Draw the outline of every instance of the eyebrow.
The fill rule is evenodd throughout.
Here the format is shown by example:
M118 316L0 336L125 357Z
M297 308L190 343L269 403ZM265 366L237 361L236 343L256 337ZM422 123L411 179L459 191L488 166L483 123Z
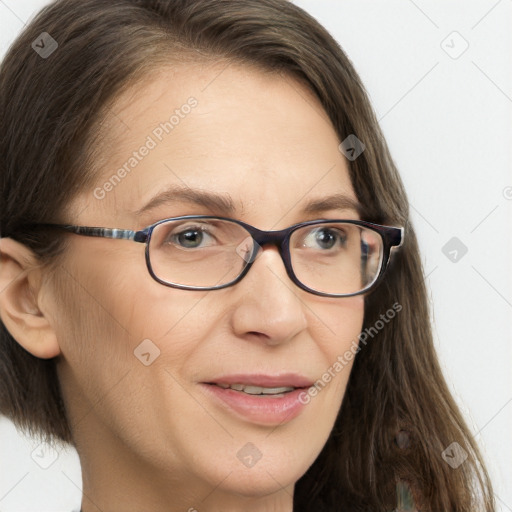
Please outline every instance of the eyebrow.
M164 204L169 204L175 202L184 202L202 206L212 211L220 213L227 216L232 215L237 211L233 199L228 195L223 195L209 191L204 191L187 187L172 187L156 195L145 205L134 212L137 217ZM315 199L307 203L302 209L303 213L315 214L334 209L343 210L352 210L357 213L362 217L364 216L364 210L362 206L358 201L343 194L336 194L325 197Z
M138 217L146 212L165 204L176 202L184 202L193 204L203 206L211 210L227 214L233 214L236 209L233 201L231 197L211 192L204 191L187 187L172 187L156 195L144 206L134 213Z
M302 211L305 213L322 213L322 212L334 209L343 210L352 210L358 214L363 219L365 215L365 210L361 204L356 200L343 194L335 194L325 197L310 201L305 206Z

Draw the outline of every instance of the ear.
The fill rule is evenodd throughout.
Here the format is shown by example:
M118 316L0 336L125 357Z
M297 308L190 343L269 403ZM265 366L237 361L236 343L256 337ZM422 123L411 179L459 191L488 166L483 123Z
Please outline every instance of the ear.
M38 358L48 359L56 356L60 353L60 349L55 332L45 313L42 298L42 269L34 253L27 247L11 238L0 238L0 317L2 322L13 337L23 348Z

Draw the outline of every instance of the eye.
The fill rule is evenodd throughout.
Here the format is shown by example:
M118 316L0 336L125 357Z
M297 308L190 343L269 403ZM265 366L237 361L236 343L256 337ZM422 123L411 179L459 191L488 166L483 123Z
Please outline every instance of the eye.
M207 247L213 244L214 237L203 227L191 226L181 230L179 232L171 233L166 240L173 244L183 248L192 249Z
M342 230L330 228L325 226L312 229L309 233L307 233L303 240L303 246L324 249L326 250L331 249L338 244L344 247L346 240L346 235Z

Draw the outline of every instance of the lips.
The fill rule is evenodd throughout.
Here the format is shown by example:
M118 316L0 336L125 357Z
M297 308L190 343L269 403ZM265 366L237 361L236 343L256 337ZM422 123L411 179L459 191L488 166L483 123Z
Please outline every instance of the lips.
M305 392L304 390L312 385L312 381L302 376L289 374L280 376L258 375L236 375L224 376L200 383L200 389L208 400L216 407L247 422L264 426L270 426L275 427L284 425L295 419L305 408L305 403L300 398Z

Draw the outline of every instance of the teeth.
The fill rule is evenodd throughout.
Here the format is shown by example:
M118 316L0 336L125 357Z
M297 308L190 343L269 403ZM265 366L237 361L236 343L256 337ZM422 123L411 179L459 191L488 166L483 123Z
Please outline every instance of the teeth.
M242 391L248 394L255 395L265 394L266 395L272 395L284 393L292 391L296 388L292 387L282 387L268 388L256 386L237 384L227 385L229 384L220 384L219 382L218 386L225 389L230 388L238 391Z
M275 394L284 393L289 391L293 391L294 387L284 387L270 388L266 388L255 386L247 386L237 385L243 389L237 389L249 394L255 395L262 394ZM237 388L232 388L235 389Z

